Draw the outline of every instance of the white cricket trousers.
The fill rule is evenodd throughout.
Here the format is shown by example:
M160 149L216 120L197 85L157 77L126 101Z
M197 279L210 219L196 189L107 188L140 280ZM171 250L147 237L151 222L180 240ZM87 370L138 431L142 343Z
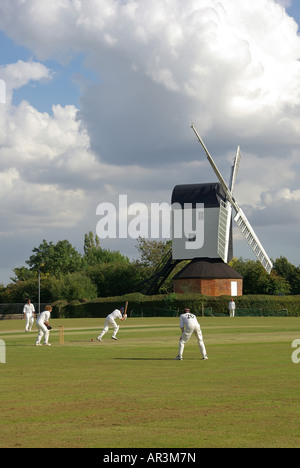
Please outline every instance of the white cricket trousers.
M186 326L184 331L179 341L179 348L178 355L182 358L183 353L185 345L193 334L196 336L201 353L203 358L207 357L206 349L204 343L201 329L199 324L194 324L196 325L191 325L188 327Z
M110 327L113 327L113 333L112 337L116 337L116 335L119 329L119 327L115 321L115 320L111 318L111 319L106 318L102 332L99 334L98 338L101 339L104 335L108 331Z
M34 323L34 319L33 315L26 314L26 319L25 330L26 332L31 331L33 323Z
M42 323L36 322L37 327L39 331L38 334L36 344L39 344L43 336L44 336L44 344L48 344L49 336L49 331L44 323Z

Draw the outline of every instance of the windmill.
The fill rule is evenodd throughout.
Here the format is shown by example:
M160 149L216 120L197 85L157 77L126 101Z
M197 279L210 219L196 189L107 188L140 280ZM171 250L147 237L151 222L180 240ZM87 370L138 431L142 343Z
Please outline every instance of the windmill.
M240 231L252 250L267 272L271 273L272 263L245 215L233 196L241 155L239 146L231 170L230 181L227 185L193 123L192 128L202 146L213 169L218 179L218 183L186 185L178 185L173 189L172 200L172 260L193 260L173 278L175 292L198 292L209 295L242 295L242 277L228 265L233 255L232 242L232 212L235 212L234 219ZM184 214L189 215L193 220L193 228L189 222L189 229L185 229L182 236L176 236L178 229L183 227L185 218ZM201 217L203 222L198 221Z
M228 265L233 256L232 211L235 212L234 219L240 231L252 250L267 272L270 273L272 269L272 263L245 215L233 196L241 155L239 146L231 170L230 181L227 185L193 123L192 128L202 146L213 169L218 178L218 182L199 184L178 185L174 187L171 200L172 216L172 252L168 253L150 279L147 294L156 294L162 284L178 263L184 260L191 260L173 279L174 291L179 293L188 292L195 292L207 295L229 295L233 296L242 295L242 285L243 277Z

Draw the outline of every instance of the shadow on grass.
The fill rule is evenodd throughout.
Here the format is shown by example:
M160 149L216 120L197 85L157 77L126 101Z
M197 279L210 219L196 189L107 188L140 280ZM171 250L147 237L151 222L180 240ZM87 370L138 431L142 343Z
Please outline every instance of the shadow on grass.
M117 357L113 359L120 360L151 360L149 361L156 360L164 360L168 361L171 360L175 360L172 358L149 358L137 357L139 358L133 357Z

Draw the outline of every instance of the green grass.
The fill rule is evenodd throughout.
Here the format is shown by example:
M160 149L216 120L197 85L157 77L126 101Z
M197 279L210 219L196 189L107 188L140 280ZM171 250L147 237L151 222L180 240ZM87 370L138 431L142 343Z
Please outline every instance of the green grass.
M121 323L117 342L111 341L111 330L105 335L103 344L95 340L104 323L104 319L68 319L52 320L53 329L50 334L51 347L35 347L36 329L30 333L24 333L24 321L0 321L0 338L6 342L6 364L0 364L0 447L174 448L229 447L300 447L300 422L299 385L300 365L292 362L292 341L300 337L300 318L239 318L199 318L209 359L203 362L194 337L187 343L182 361L174 361L178 348L179 318L134 318ZM59 345L58 325L65 325L65 345Z

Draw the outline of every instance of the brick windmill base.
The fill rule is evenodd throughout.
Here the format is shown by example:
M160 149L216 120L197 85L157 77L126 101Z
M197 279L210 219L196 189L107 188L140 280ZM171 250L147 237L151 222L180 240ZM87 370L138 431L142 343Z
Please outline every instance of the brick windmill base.
M211 296L219 296L223 295L234 296L241 296L243 293L243 277L227 264L220 259L202 258L195 258L173 278L174 292L183 294L188 293L196 293Z

